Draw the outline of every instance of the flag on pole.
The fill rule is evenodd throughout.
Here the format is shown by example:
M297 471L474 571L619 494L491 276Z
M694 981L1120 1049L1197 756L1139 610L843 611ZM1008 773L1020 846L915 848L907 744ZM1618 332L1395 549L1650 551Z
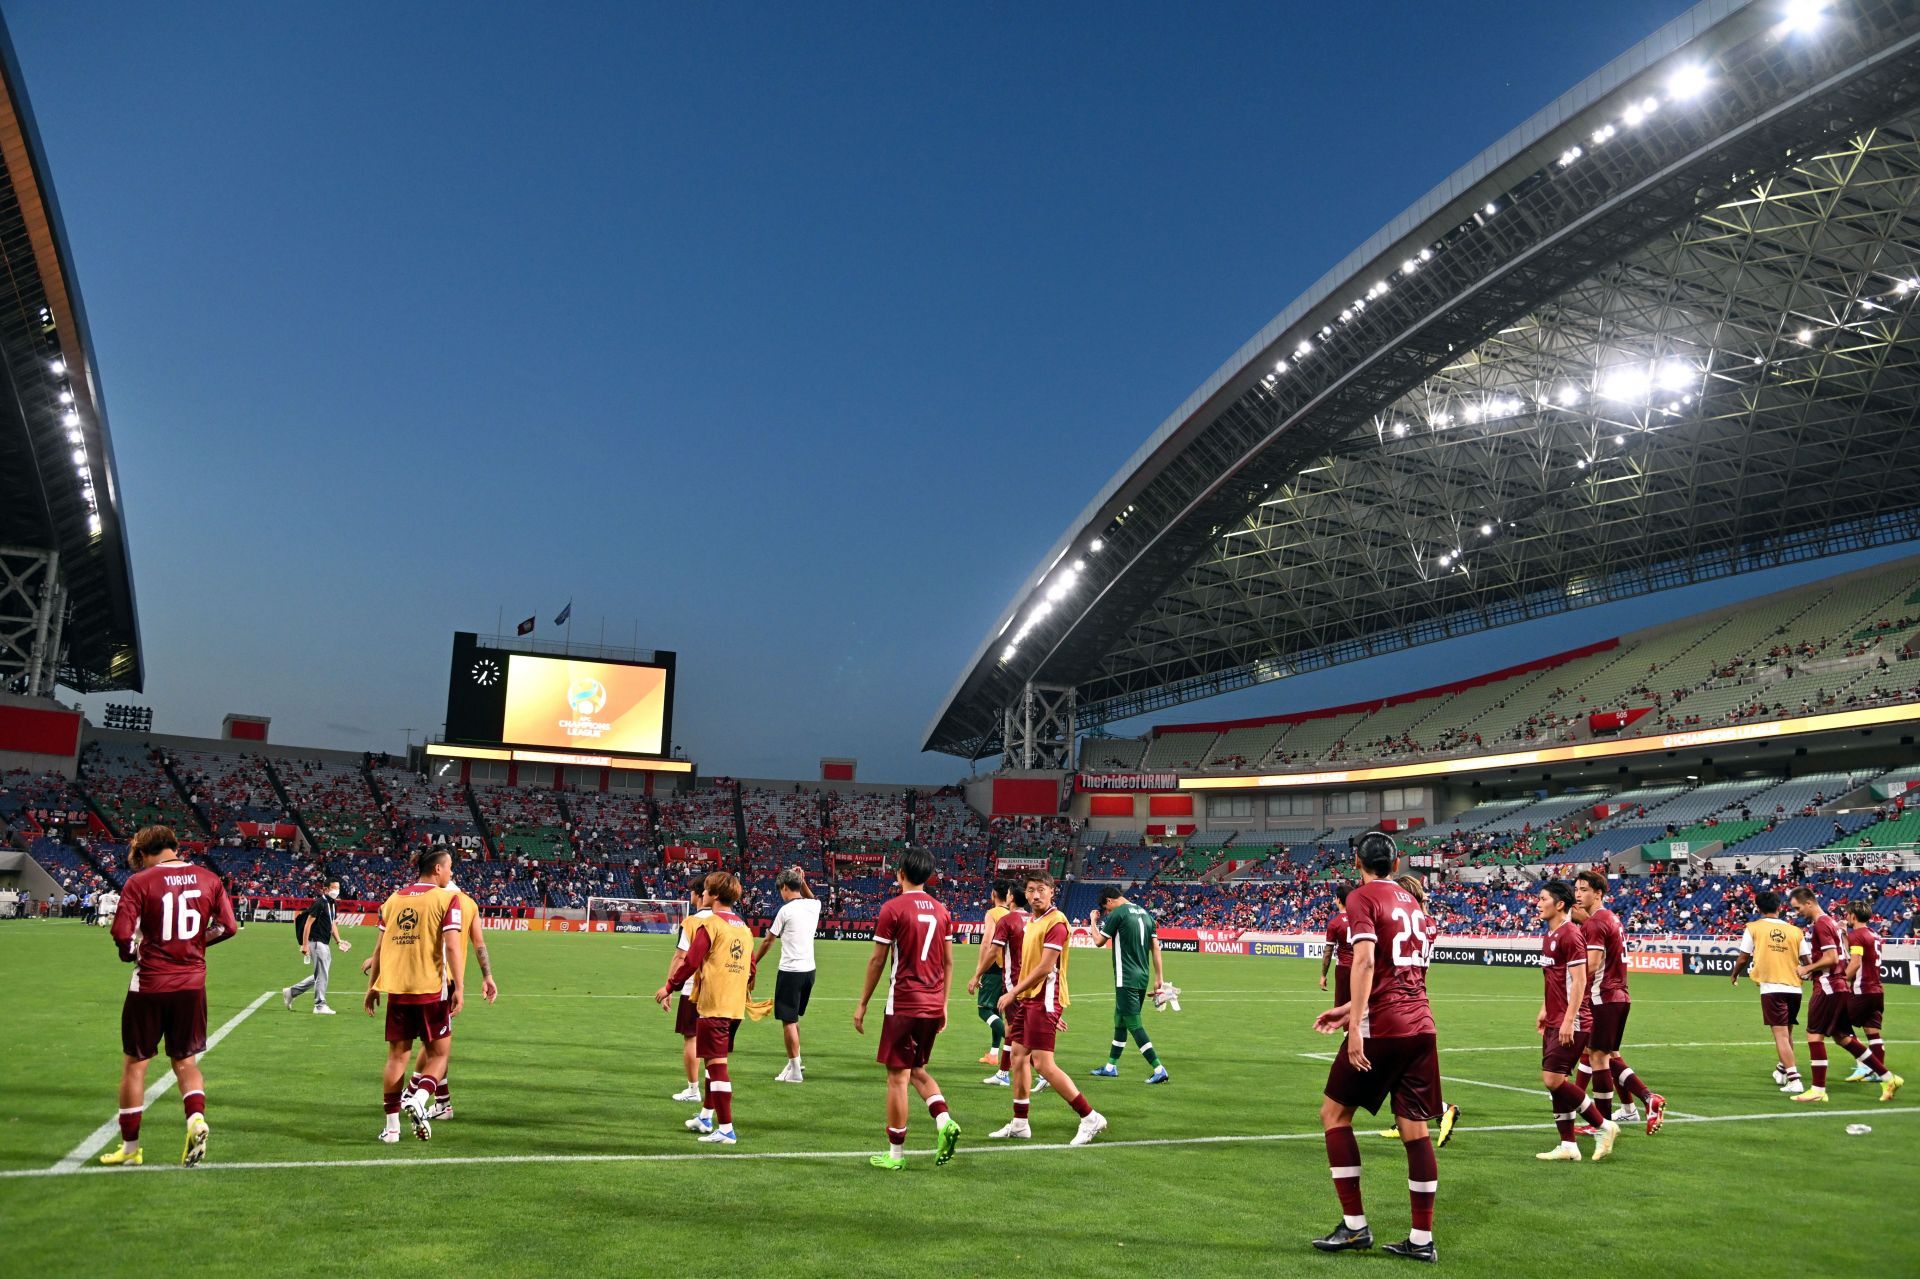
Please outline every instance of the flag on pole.
M553 625L557 627L565 625L570 618L571 612L571 600L554 619Z
M536 617L530 616L518 624L516 631L517 636L526 636L534 631L536 623Z

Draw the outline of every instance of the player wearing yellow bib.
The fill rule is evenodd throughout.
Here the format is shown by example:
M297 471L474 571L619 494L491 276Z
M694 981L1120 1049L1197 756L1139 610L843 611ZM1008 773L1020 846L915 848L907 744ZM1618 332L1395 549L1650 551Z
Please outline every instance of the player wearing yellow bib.
M1755 894L1755 904L1762 917L1747 924L1742 936L1730 981L1735 987L1749 968L1760 991L1763 1022L1771 1032L1778 1052L1772 1079L1784 1093L1797 1094L1804 1089L1793 1049L1792 1028L1797 1022L1803 994L1798 967L1803 930L1781 917L1781 901L1776 893L1763 890Z
M984 915L979 965L968 987L976 992L977 1015L985 1022L990 1032L990 1049L979 1059L979 1063L996 1066L996 1073L985 1082L1002 1084L999 1068L1004 1040L1005 1022L999 1013L998 1004L1005 991L1003 961L992 942L998 923L1010 910L1014 884L1008 879L996 879L991 888L991 905Z
M462 929L460 940L455 944L471 950L483 976L483 994L487 1004L497 1001L498 987L492 975L490 956L483 936L480 910L476 901L449 879L448 889L454 893L461 913ZM438 1076L434 1104L429 1112L429 1119L449 1119L454 1117L448 1077L450 1067L451 1039L449 1035L446 1060ZM415 1083L417 1087L425 1066L426 1049L423 1044L415 1071Z
M386 1031L388 1050L384 1079L386 1123L379 1139L390 1144L399 1140L399 1116L404 1110L420 1140L431 1139L428 1111L447 1060L452 1017L462 1008L466 948L461 942L463 919L457 896L446 887L451 878L451 856L444 848L424 850L416 858L417 882L392 894L381 907L379 919L380 940L371 964L364 1005L370 1017L377 1012L382 992L388 996ZM402 1087L416 1038L425 1044L419 1072L403 1097Z
M1038 1072L1081 1118L1071 1145L1086 1146L1108 1126L1106 1119L1089 1104L1075 1084L1055 1062L1056 1039L1070 1001L1067 974L1071 930L1066 916L1054 907L1055 882L1045 871L1035 871L1026 876L1025 889L1032 918L1025 926L1019 984L1000 998L1000 1009L1018 1008L1015 1037L1025 1053L1015 1052L1013 1089L1016 1104L1026 1102L1030 1072ZM1031 1138L1028 1120L1017 1115L1012 1123L988 1135L998 1138Z
M703 1143L730 1146L738 1142L732 1119L732 1091L727 1062L736 1030L746 1014L746 1002L753 975L752 936L749 927L732 911L742 892L738 878L722 870L708 875L704 889L710 909L686 921L669 979L653 996L663 1009L668 1007L674 988L695 977L696 1053L705 1065L706 1090L701 1112L685 1124Z

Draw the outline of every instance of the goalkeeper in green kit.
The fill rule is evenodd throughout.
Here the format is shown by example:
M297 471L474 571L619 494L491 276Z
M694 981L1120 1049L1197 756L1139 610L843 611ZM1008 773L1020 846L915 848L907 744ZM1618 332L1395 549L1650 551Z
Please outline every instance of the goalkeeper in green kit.
M1100 937L1099 945L1112 947L1114 957L1115 991L1114 1033L1108 1063L1092 1072L1095 1077L1118 1077L1118 1066L1130 1032L1152 1070L1147 1084L1163 1084L1170 1078L1142 1023L1142 1009L1149 992L1164 986L1164 971L1156 924L1150 912L1128 900L1117 886L1103 887L1095 920Z

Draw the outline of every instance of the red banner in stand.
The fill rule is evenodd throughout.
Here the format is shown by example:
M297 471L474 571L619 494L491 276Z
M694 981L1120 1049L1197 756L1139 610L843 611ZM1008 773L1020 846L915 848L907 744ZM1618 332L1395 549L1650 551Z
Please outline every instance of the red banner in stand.
M286 840L290 841L295 838L297 831L295 825L283 823L266 823L244 821L236 823L237 832L244 837Z
M1651 712L1651 707L1637 707L1614 711L1595 712L1588 716L1589 733L1597 734L1618 732L1630 726Z

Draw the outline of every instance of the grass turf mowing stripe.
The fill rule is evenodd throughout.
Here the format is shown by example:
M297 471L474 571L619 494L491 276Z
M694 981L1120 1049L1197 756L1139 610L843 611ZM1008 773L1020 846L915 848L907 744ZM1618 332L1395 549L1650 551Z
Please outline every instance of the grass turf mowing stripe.
M363 1169L368 1168L553 1164L648 1163L735 1160L777 1161L866 1159L872 1150L804 1152L694 1152L649 1154L605 1153L345 1159L201 1164L195 1171L266 1171L326 1168ZM1274 1134L1220 1135L1198 1137L1103 1141L1082 1148L1063 1143L1038 1144L1018 1142L966 1148L968 1156L1004 1152L1041 1152L1321 1140L1321 1131ZM1869 1116L1886 1118L1920 1116L1920 1109L1882 1109L1803 1110L1669 1119L1669 1125ZM0 1170L0 1179L86 1175L143 1174L191 1171L171 1165L154 1165L124 1169L85 1164L41 1169ZM1457 1127L1454 1133L1494 1133L1551 1130L1552 1124L1528 1123ZM910 1151L908 1158L931 1157L933 1151Z
M117 1118L104 1123L50 1169L53 1174L75 1172L119 1133ZM205 1049L198 1055L202 1058L213 1050L229 1033L278 992L274 990L268 990L218 1028L208 1039ZM176 1083L176 1079L170 1067L162 1078L149 1085L143 1099L143 1108L149 1107Z

